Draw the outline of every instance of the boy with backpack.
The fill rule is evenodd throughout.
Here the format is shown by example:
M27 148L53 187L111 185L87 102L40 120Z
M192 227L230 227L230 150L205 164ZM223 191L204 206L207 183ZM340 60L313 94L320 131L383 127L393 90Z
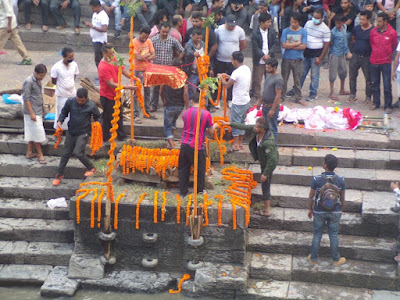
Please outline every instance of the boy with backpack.
M321 175L313 177L310 190L308 204L308 216L310 220L314 216L313 226L314 228L314 234L311 249L311 253L308 257L310 264L314 265L318 263L318 253L322 236L324 230L325 224L327 224L331 250L331 256L333 261L333 265L340 266L346 262L346 258L340 256L339 251L339 241L338 237L339 227L345 196L345 185L344 178L336 174L334 171L337 166L337 158L333 155L329 154L324 157L324 163L323 167L325 171Z

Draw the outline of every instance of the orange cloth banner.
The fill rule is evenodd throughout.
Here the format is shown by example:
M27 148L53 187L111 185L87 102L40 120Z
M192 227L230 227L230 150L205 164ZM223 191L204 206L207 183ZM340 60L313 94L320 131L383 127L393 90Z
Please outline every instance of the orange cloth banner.
M144 74L144 86L147 87L161 85L168 85L174 89L178 89L183 87L187 79L187 75L180 69L176 67L172 66L168 66L153 64L149 64Z

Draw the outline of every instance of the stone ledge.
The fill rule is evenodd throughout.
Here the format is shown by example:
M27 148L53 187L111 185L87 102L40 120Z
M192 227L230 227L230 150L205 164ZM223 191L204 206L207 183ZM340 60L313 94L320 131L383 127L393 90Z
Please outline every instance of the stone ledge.
M54 266L32 265L0 265L0 285L7 286L14 284L20 284L41 285L47 278Z
M42 286L40 290L41 297L53 297L51 298L60 297L72 297L75 293L79 286L78 281L69 279L67 276L68 268L66 267L56 266L51 272Z
M249 239L247 249L256 253L264 252L307 256L310 252L310 249L313 236L311 232L303 232L283 231L256 229L248 229L249 235ZM395 251L390 249L396 245L394 238L387 238L365 237L349 235L339 235L340 247L340 251L341 255L347 258L352 259L381 262L388 262L392 263L395 255ZM330 245L328 235L324 234L321 241L320 255L323 257L330 257Z

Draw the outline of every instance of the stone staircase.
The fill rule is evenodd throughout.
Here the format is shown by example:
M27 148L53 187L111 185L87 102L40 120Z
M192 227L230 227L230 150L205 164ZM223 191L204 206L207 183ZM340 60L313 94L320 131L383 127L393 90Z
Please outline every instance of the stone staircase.
M249 278L243 277L243 291L232 291L224 295L241 299L380 299L399 296L398 265L394 262L398 215L388 210L394 204L394 197L389 190L390 181L400 178L400 153L389 150L395 141L379 139L372 136L369 141L364 138L351 140L354 150L331 150L320 148L316 151L309 147L280 147L280 164L274 172L272 188L273 218L252 215L248 231L248 261L243 269ZM51 182L57 168L62 147L58 150L53 150L53 141L44 146L47 163L44 167L34 160L24 158L25 146L20 135L4 135L0 137L0 257L0 284L19 283L42 284L50 274L61 272L66 275L66 267L73 248L73 221L69 220L68 208L50 210L45 203L48 199L64 196L71 197L82 179L83 167L76 159L71 159L68 165L66 176L59 187L53 187ZM320 174L323 157L330 152L340 158L337 172L345 177L347 190L340 232L340 251L349 261L340 267L331 266L328 235L322 238L319 265L311 266L307 260L312 238L312 223L307 217L307 199L312 176ZM248 153L235 153L227 157L227 161L247 163L258 181L260 175L259 166L253 162ZM280 142L288 144L304 140L299 134L296 138L290 133L281 134ZM252 193L253 203L261 200L261 189L259 185ZM305 135L310 144L322 143L316 136ZM369 145L382 147L381 151L367 150ZM334 144L345 144L345 139L339 135L340 142ZM328 136L324 144L336 139ZM358 144L364 150L356 150Z
M50 209L47 205L47 201L52 198L65 197L69 199L82 180L83 169L77 159L71 159L66 174L66 178L59 187L52 187L52 179L56 172L60 157L54 156L46 156L47 165L40 165L36 159L28 160L24 155L26 144L22 143L22 139L3 138L0 143L0 263L0 285L19 284L42 285L52 271L63 266L67 266L74 247L74 223L69 217L69 208L60 208ZM13 150L12 154L7 154L12 140ZM53 148L53 142L49 142L48 148Z
M400 296L399 292L388 292L400 290L399 282L398 265L394 261L398 219L398 215L388 210L394 203L395 197L390 191L390 182L400 178L399 163L399 153L392 151L346 150L331 151L320 148L316 151L304 148L281 148L280 166L275 170L272 181L272 194L273 216L269 218L253 215L248 229L249 237L247 249L251 256L247 292L238 298L259 299L369 299L385 295L382 299L396 299ZM321 244L319 265L309 265L307 258L311 247L313 226L307 215L307 202L311 178L321 173L323 158L328 153L336 155L340 161L336 173L345 177L346 187L346 200L341 221L339 240L341 255L347 258L347 264L335 268L330 258L329 235L324 234ZM262 193L259 185L253 192L252 201L261 201ZM259 165L251 164L249 168L254 172L257 181L260 177Z

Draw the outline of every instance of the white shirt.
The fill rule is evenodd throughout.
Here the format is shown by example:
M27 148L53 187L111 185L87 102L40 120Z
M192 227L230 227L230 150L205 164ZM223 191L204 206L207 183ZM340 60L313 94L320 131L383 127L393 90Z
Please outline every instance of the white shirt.
M55 94L59 97L63 97L67 98L76 96L75 77L79 72L78 66L76 62L72 62L68 64L68 67L64 64L62 60L60 60L52 67L51 72L51 77L57 79L56 89Z
M250 98L249 93L251 81L251 71L249 67L245 65L241 65L241 66L234 70L231 75L230 78L235 81L233 85L232 94L232 104L239 105L244 105L250 102Z
M13 29L17 27L16 18L13 9L12 5L11 0L0 0L0 28L7 28L8 26L8 17L10 17L12 18L11 25L11 29Z
M267 28L264 32L260 27L260 31L262 38L263 42L263 46L262 50L265 56L266 55L269 53L268 40L268 30ZM265 62L261 57L259 64L265 64Z
M92 18L92 23L93 27L100 28L104 25L109 25L109 18L107 14L104 10L102 10L98 13L93 13ZM90 35L92 39L92 43L93 42L107 43L107 32L100 32L92 28L90 28Z

